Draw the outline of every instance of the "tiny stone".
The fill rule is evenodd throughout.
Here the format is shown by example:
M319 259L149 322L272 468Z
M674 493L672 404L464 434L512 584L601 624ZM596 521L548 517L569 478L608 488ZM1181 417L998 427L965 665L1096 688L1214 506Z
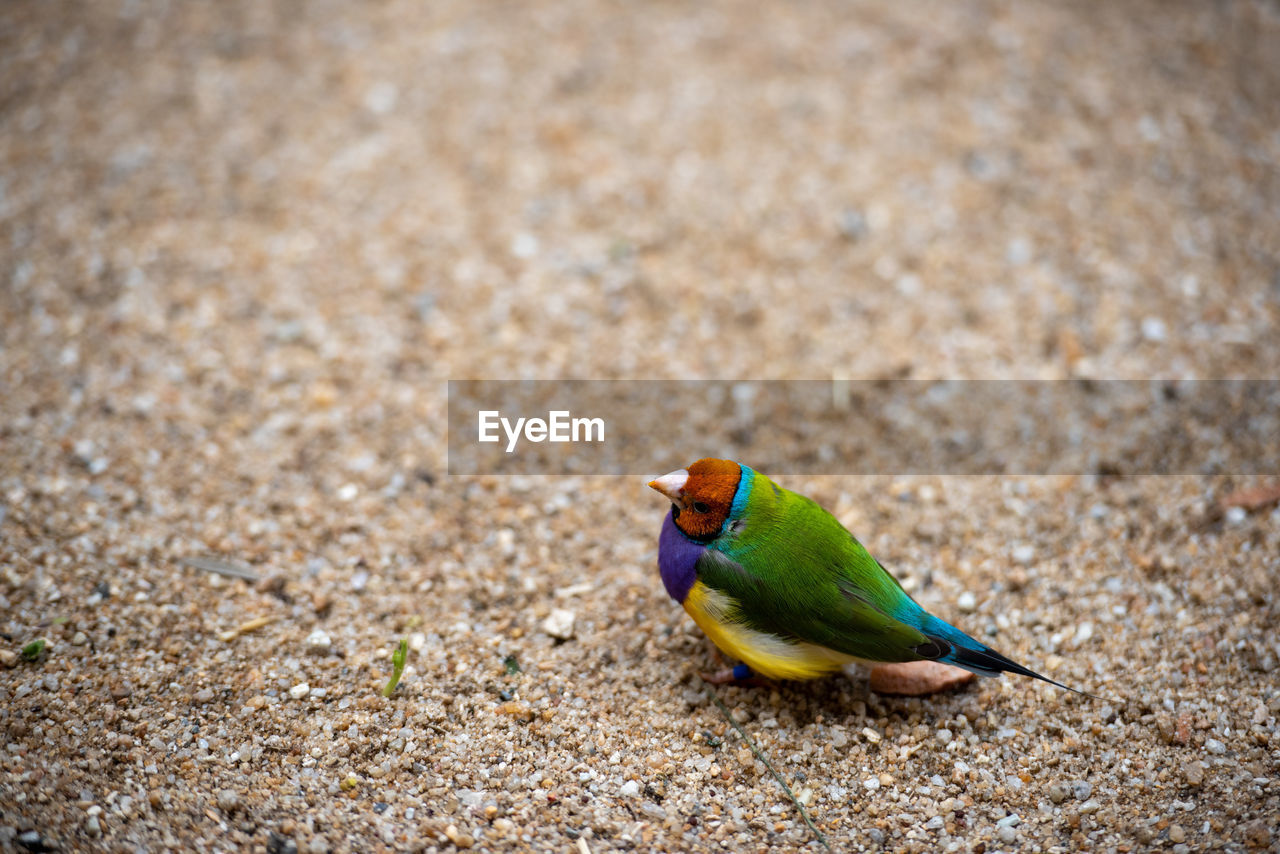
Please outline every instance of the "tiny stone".
M305 644L309 652L322 654L328 651L331 647L332 642L330 637L323 629L316 629L308 635L305 640Z
M875 791L879 789L881 785L880 780L876 777L871 777L863 781L863 786L869 791Z
M1244 830L1245 841L1253 848L1262 849L1268 848L1271 844L1272 832L1264 820L1256 820L1245 825Z
M225 812L230 812L235 810L239 805L239 798L238 793L230 789L223 789L218 791L217 796L217 804L219 808Z
M1226 746L1221 740L1209 738L1205 743L1205 748L1207 752L1216 755L1222 755L1226 753Z
M1013 843L1017 838L1017 832L1013 826L1005 825L998 828L998 835L1001 841L1007 844Z
M306 697L310 692L310 687L308 683L304 682L295 685L289 689L289 693L290 697L296 700L299 700Z
M193 696L194 700L199 703L207 703L213 700L214 696L213 691L207 688L205 688L196 692Z
M11 650L5 649L0 651L0 666L11 668L15 666L19 657L17 653Z
M95 815L89 817L85 823L85 829L87 834L91 837L96 837L100 836L102 831L100 821L98 817Z
M291 838L287 834L283 835L272 830L269 834L266 847L268 854L298 854L298 850L296 842Z
M1055 804L1061 804L1066 800L1070 793L1067 785L1059 781L1055 781L1048 786L1047 793L1050 800Z
M958 609L963 612L970 613L976 609L976 596L971 592L965 591L958 596L956 603Z
M1174 824L1169 827L1168 832L1168 839L1175 844L1184 842L1186 838L1186 834L1184 830L1180 825Z
M1083 801L1088 799L1092 792L1092 785L1086 781L1080 780L1078 781L1072 781L1067 784L1070 788L1071 794L1074 799Z
M1159 318L1149 316L1143 319L1141 323L1141 330L1143 338L1149 341L1156 342L1161 342L1165 340L1167 336L1167 331L1165 323Z
M640 786L636 781L631 780L624 783L619 790L621 795L625 797L634 797L638 795L640 791Z
M1019 563L1028 564L1033 560L1035 553L1034 547L1030 545L1022 545L1014 548L1011 553L1014 560Z
M1079 806L1079 813L1087 815L1097 812L1100 808L1100 803L1095 800L1089 800Z
M1202 762L1194 761L1188 763L1184 769L1184 776L1185 780L1188 785L1197 787L1203 785L1205 774L1205 766Z
M549 615L542 623L542 628L544 632L554 638L565 640L571 639L574 635L575 614L571 611L557 608L552 610Z

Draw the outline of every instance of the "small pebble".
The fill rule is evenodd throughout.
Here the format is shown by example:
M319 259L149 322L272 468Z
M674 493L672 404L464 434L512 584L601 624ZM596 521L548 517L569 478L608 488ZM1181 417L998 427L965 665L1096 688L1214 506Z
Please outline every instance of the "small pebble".
M1226 745L1221 740L1211 738L1206 740L1205 745L1205 749L1208 753L1216 755L1224 755L1227 751Z
M1143 338L1152 342L1161 342L1165 340L1167 336L1167 329L1165 324L1161 319L1151 316L1144 318L1141 323L1141 330Z
M239 805L239 795L235 790L229 789L220 789L217 794L216 799L218 807L225 812L233 812Z
M976 610L977 603L975 595L971 592L965 591L959 595L956 601L957 608L961 611L966 613L970 613Z
M1088 799L1092 793L1093 789L1092 785L1088 782L1083 780L1071 781L1068 784L1071 794L1074 799L1083 801Z
M331 639L328 633L321 629L316 629L309 634L305 640L305 645L308 651L313 653L320 654L326 653L330 650L332 643Z
M1256 849L1266 849L1271 845L1272 837L1272 830L1264 820L1256 820L1244 825L1244 837L1247 844Z
M311 690L310 685L305 682L293 685L289 690L289 695L292 699L299 700L307 697Z
M1013 826L1005 825L998 828L997 834L1001 841L1007 844L1012 844L1017 838L1017 832Z
M1186 838L1186 834L1183 828L1180 825L1174 824L1168 828L1168 837L1171 842L1176 843L1180 843L1184 842Z
M575 613L565 609L555 608L542 623L542 628L544 632L554 638L565 640L571 639L574 635Z

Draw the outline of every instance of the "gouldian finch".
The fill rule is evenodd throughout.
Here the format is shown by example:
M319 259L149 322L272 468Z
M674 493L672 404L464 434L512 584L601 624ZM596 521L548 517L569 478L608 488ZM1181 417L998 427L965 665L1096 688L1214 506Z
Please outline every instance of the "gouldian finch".
M773 679L811 679L833 672L849 662L943 662L987 677L1013 672L1075 691L1020 665L924 610L835 517L810 499L781 487L765 476L733 461L707 458L648 483L673 503L660 532L658 563L665 588L720 650L743 663L716 681L748 678L751 671Z

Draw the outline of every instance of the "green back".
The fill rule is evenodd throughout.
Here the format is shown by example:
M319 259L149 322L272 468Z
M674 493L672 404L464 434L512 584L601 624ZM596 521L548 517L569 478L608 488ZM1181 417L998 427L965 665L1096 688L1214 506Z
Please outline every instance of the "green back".
M810 499L777 486L765 476L755 473L744 511L710 547L698 564L698 578L705 584L726 594L738 603L741 620L752 628L819 644L858 658L882 661L907 661L921 658L911 649L929 640L922 632L899 619L923 612L898 584L833 516Z

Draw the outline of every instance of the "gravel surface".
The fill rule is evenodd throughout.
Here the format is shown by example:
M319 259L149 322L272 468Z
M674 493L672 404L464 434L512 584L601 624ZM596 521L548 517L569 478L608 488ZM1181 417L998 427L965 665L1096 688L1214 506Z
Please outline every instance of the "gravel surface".
M129 851L616 850L818 850L792 804L720 713L695 673L711 666L708 644L662 590L654 565L662 506L640 478L446 477L446 377L1270 377L1280 365L1280 14L1273 3L834 3L780 4L142 2L66 4L11 0L0 9L0 849ZM925 605L1049 676L1108 698L1098 702L1011 677L928 698L876 697L855 679L716 690L839 851L1275 850L1280 843L1280 646L1277 641L1280 517L1267 477L800 477L768 472L833 509ZM411 646L401 687L382 697L399 638Z

